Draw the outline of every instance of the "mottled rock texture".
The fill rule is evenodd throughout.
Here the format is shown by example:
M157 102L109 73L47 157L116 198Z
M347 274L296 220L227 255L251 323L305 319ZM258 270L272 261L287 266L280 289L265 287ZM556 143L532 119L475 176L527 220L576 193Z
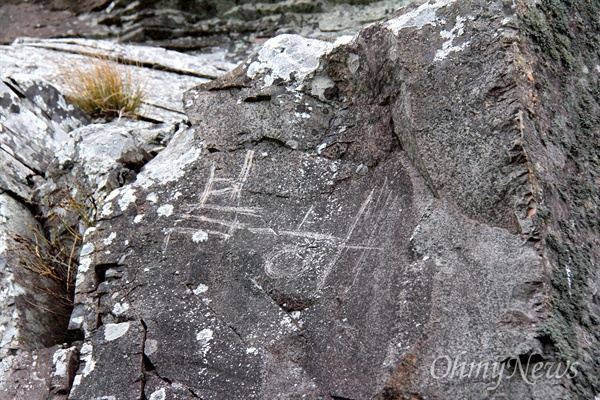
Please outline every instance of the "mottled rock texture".
M79 363L77 355L80 344L67 353L49 346L71 342L78 337L76 331L68 331L74 282L81 246L81 236L93 222L98 211L97 206L112 190L133 181L142 166L162 150L177 131L188 129L181 102L182 90L220 75L230 65L212 57L194 57L166 50L121 46L108 42L24 40L21 44L0 47L2 76L0 83L0 160L2 167L0 178L0 399L64 399L69 395ZM93 121L68 102L60 91L48 81L57 82L64 91L69 67L99 57L120 57L148 86L148 100L140 112L144 120ZM90 355L83 351L82 365ZM55 274L58 267L65 273ZM154 70L161 63L161 70Z
M267 38L283 33L293 33L322 38L352 33L372 22L380 20L408 2L395 0L288 0L284 1L230 0L204 0L178 1L170 0L120 1L96 1L72 2L61 0L35 0L31 2L8 1L0 2L0 24L6 28L0 32L0 43L9 43L19 37L58 38L69 38L80 37L98 39L115 38L124 43L135 42L177 50L211 52L216 48L228 49L230 58L238 61L244 59L250 51Z
M270 40L251 58L224 77L186 92L183 102L193 128L177 134L166 149L142 169L135 182L110 194L103 206L106 212L95 228L88 231L71 327L84 330L90 358L80 370L72 399L143 392L148 399L167 395L211 399L337 398L352 399L455 398L499 398L538 399L591 398L598 394L598 229L598 30L594 5L568 7L560 2L524 3L443 0L411 6L385 22L365 28L355 38L334 43L285 35ZM471 364L504 368L501 377L472 369ZM563 21L562 30L553 31L552 24ZM520 375L519 364L529 368L525 377Z
M130 175L114 180L110 173L136 143L131 130L109 127L115 146L108 171L92 183L104 191L96 224L84 233L69 329L82 334L77 374L66 379L70 399L420 399L597 399L599 395L600 304L598 294L599 213L600 39L597 3L472 1L437 0L408 6L386 21L368 26L355 36L326 41L286 34L268 40L249 59L221 78L186 91L182 106L191 124L178 128L164 151ZM79 128L80 143L92 147L76 150L81 170L105 171L92 150L109 139L93 140L96 127ZM0 365L0 385L7 381L4 365L16 362L7 356ZM251 15L242 3L235 13ZM267 6L251 12L270 12Z

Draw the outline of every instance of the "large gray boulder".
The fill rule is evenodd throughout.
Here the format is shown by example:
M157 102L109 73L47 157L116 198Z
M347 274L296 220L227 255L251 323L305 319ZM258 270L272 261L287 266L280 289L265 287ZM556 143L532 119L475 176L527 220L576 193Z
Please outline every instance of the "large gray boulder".
M366 28L354 38L341 38L334 43L285 34L268 41L251 58L224 77L186 92L183 102L193 128L177 133L167 148L143 168L133 183L112 192L103 204L100 222L86 234L77 281L76 305L69 328L84 331L86 355L70 397L249 399L317 398L326 399L493 398L543 399L592 398L600 393L598 378L598 267L598 139L598 43L565 24L573 18L595 31L594 10L496 2L439 0L401 10L393 19ZM554 18L564 22L565 33L548 33ZM579 48L571 52L559 44L566 34Z

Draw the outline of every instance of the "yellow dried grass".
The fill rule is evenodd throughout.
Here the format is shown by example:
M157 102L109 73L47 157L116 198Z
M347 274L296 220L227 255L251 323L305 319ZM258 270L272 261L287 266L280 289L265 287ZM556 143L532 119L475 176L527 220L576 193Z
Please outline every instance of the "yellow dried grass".
M86 66L74 66L68 75L64 77L68 88L67 99L78 106L89 115L95 118L101 117L110 120L123 117L135 117L138 109L144 100L145 96L145 85L140 80L133 77L131 68L124 68L118 59L98 58Z

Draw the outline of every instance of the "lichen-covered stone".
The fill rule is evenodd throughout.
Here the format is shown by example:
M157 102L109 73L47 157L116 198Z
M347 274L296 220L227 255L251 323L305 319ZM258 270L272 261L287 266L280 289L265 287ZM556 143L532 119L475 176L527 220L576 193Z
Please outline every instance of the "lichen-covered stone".
M7 357L2 360L5 370L0 365L0 400L26 400L35 399L66 400L70 389L77 363L77 351L76 347L64 348L58 345L31 351L20 351L14 356Z
M451 398L577 398L597 395L589 347L574 337L566 348L557 333L574 329L574 321L556 321L557 306L568 300L555 295L555 232L535 215L547 189L539 182L566 180L565 175L544 176L543 159L552 153L556 162L569 156L547 143L539 126L534 80L539 56L518 27L519 10L503 2L459 2L445 0L410 6L385 22L368 27L353 38L331 43L286 34L268 41L244 63L218 80L187 91L183 104L193 126L175 137L166 150L143 168L136 180L102 204L107 213L85 240L94 248L91 262L80 272L81 282L73 324L91 337L103 326L141 319L146 329L143 372L148 378L145 397L165 395L183 387L201 398L346 398L350 399ZM593 341L594 307L589 307L587 324L578 327L581 337ZM502 376L473 372L473 367L502 368ZM554 366L559 371L532 378L529 372ZM594 293L580 289L578 296L592 305ZM575 289L570 272L559 251L571 290ZM590 97L589 116L597 116L597 104ZM528 372L521 376L516 368L524 364Z
M212 82L203 82L183 95L183 108L190 122L168 128L120 126L80 128L70 156L80 172L72 178L100 191L96 225L86 230L79 258L75 303L69 327L85 336L70 398L329 399L480 398L551 399L598 398L598 267L598 129L599 123L597 7L586 3L570 6L560 1L528 2L430 0L402 9L386 21L368 26L355 36L323 41L287 33L271 39L234 70ZM273 16L279 4L264 6L243 5L229 12L257 27ZM92 43L59 41L39 47L83 50ZM146 20L128 33L143 40L154 27ZM175 22L180 14L166 10L151 17ZM0 384L5 378L12 355L0 363ZM134 5L118 14L120 19L141 11ZM111 181L112 170L132 173ZM173 136L163 152L160 148L163 136ZM138 156L159 154L145 165ZM285 7L311 6L290 1Z

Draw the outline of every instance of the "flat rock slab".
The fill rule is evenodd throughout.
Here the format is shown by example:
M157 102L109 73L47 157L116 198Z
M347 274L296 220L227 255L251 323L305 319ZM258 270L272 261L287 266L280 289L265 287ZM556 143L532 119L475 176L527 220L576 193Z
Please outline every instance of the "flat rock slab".
M8 46L0 46L0 63L3 75L26 74L48 81L63 93L68 93L70 75L75 67L82 67L97 58L119 59L123 61L122 68L128 70L134 79L144 86L147 93L146 100L140 111L141 117L158 122L177 122L186 119L182 109L181 93L197 84L208 81L223 74L235 65L224 61L218 55L194 56L158 48L129 45L121 45L108 41L94 41L82 39L63 39L49 40L22 39Z

